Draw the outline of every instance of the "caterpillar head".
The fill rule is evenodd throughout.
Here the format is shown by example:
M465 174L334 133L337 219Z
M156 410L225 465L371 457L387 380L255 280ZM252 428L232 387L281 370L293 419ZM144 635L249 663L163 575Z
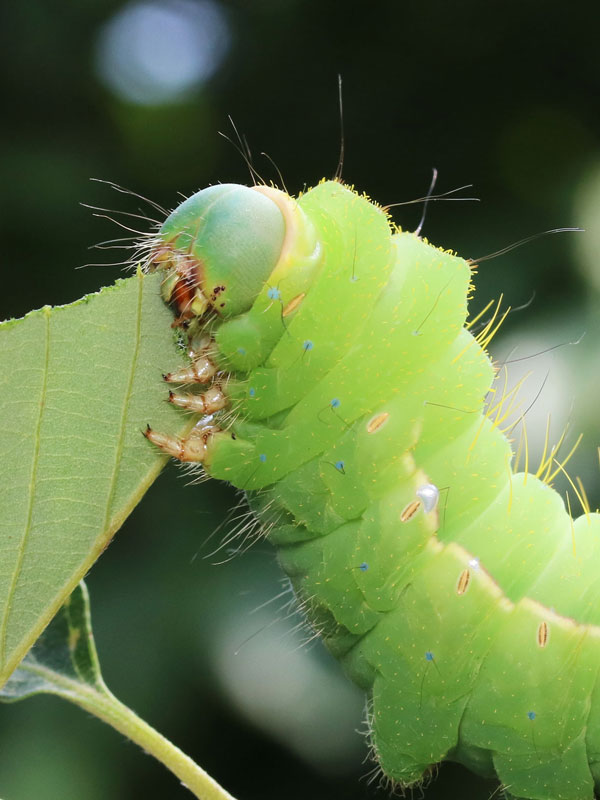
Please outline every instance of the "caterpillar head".
M206 188L191 196L171 213L159 231L157 245L152 257L153 267L167 270L161 289L164 300L175 307L180 322L200 317L209 311L216 312L220 317L229 318L243 313L249 309L288 249L289 240L297 234L297 227L305 228L304 216L295 203L283 192L264 186L250 188L234 184L222 184Z

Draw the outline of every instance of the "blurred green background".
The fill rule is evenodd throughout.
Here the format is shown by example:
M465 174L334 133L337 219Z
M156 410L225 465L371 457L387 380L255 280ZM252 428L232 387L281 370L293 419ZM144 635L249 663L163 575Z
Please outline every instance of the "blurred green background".
M582 476L594 508L600 503L598 406L600 251L600 65L597 49L597 3L520 0L497 2L431 0L367 3L299 0L117 2L32 0L4 8L4 113L0 151L3 290L0 297L0 318L19 316L44 304L66 303L119 277L121 266L77 268L89 262L106 264L127 258L127 250L88 250L89 245L128 234L107 220L94 218L80 203L154 216L153 208L88 178L113 180L171 209L184 195L215 181L249 181L244 161L218 131L233 136L228 114L246 137L265 180L279 180L264 151L276 162L291 193L335 173L340 143L336 74L344 79L345 179L384 204L422 197L436 166L439 192L472 182L480 203L431 203L423 233L433 242L476 258L538 231L562 225L581 225L587 233L550 236L480 266L474 310L503 293L505 304L530 306L510 316L492 349L497 359L523 359L510 365L509 387L527 372L523 409L543 390L526 417L533 450L539 454L548 411L554 440L570 420L569 441L586 432L571 472ZM297 625L273 553L264 542L236 557L239 540L217 550L227 527L208 539L239 499L227 487L211 483L188 487L175 466L169 466L89 575L97 642L106 680L116 694L198 761L240 799L388 797L369 780L362 699L318 645ZM56 698L38 698L0 709L0 795L3 800L117 800L190 797L169 773L109 728ZM495 787L447 764L423 796L488 798ZM417 226L421 207L396 208L394 219L408 229ZM119 217L128 226L148 231L144 220ZM558 344L565 346L534 358L525 357Z

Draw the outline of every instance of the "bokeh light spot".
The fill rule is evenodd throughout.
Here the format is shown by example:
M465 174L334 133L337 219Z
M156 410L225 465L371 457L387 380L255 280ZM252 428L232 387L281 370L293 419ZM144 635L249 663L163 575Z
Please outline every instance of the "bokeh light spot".
M122 100L142 105L157 105L179 102L211 78L219 68L229 48L230 36L227 21L220 5L210 0L170 0L166 2L133 2L124 6L100 29L96 57L96 69L103 83Z

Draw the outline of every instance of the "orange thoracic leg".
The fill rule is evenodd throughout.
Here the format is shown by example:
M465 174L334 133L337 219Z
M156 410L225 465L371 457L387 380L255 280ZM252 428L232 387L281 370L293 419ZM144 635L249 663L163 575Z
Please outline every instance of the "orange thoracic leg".
M224 408L227 404L227 398L219 385L215 385L202 394L180 393L169 392L169 402L178 407L194 412L208 415L216 412Z
M205 459L208 441L212 435L220 430L217 426L207 425L205 421L200 420L191 431L187 437L181 438L168 434L164 434L153 430L149 425L144 432L145 436L165 453L183 462L201 462Z
M165 381L173 383L193 383L208 384L217 372L217 367L207 356L201 356L194 359L191 364L163 376Z

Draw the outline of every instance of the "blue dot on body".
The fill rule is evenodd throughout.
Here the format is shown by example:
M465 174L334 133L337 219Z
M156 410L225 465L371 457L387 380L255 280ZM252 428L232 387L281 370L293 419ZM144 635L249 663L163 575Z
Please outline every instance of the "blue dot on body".
M265 455L264 453L259 455L259 459L262 463L266 462L267 458L266 453Z
M242 355L246 355L246 351L245 348L241 347L239 348L238 348L237 352Z
M368 566L367 562L363 562L359 565L359 569L364 572L368 570Z
M341 405L341 401L337 398L333 398L330 403L331 408L337 408Z
M428 661L432 661L434 660L434 656L432 652L430 651L426 651L425 656L426 660Z
M536 713L533 711L528 711L527 714L528 719L533 720L536 718Z
M280 299L281 295L279 289L275 288L270 288L267 294L269 299L275 300Z
M314 343L310 340L305 340L303 344L303 349L306 351L312 350L314 346Z
M254 388L250 388L249 391L249 396L254 398L256 393Z
M342 460L338 460L340 461L335 462L335 468L340 471L343 471L344 469L344 461Z

